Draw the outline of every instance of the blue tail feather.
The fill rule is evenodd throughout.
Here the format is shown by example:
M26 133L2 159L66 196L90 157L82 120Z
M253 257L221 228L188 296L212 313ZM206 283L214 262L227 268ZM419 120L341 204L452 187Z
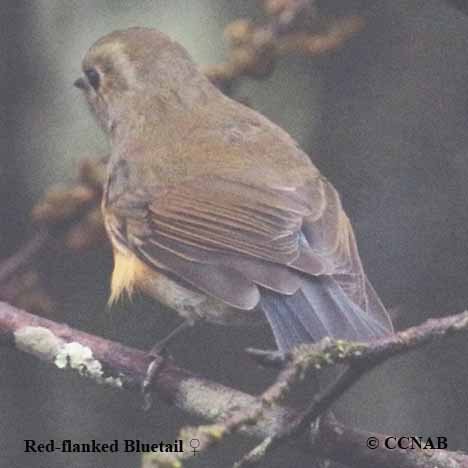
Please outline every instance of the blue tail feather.
M292 295L285 295L266 289L262 290L262 297L261 306L272 329L278 347L282 353L301 343L318 341L325 336L342 339L358 341L367 341L381 337L391 332L391 325L386 315L385 310L376 297L374 291L370 289L371 300L366 310L353 303L340 286L333 278L317 277L307 279L298 291Z

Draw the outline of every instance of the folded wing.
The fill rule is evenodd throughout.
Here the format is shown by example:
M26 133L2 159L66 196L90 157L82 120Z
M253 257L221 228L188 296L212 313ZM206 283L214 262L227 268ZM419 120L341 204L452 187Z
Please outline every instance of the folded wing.
M273 187L217 176L206 176L188 180L174 187L165 187L150 193L122 194L107 205L108 227L117 239L147 264L166 271L197 289L240 309L250 310L260 306L265 312L278 342L282 340L285 349L306 339L317 339L324 335L361 337L355 330L370 330L365 336L378 336L392 329L385 311L365 276L350 223L343 210L336 190L322 176L315 176L298 187ZM287 327L297 338L281 338L279 330L293 318L295 322ZM289 297L287 306L278 307L278 298ZM339 321L340 307L345 319ZM294 302L300 308L294 313Z

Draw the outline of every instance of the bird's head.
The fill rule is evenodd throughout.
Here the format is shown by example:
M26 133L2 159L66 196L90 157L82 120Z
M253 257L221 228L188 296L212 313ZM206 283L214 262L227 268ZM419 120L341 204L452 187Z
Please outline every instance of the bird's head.
M118 124L126 119L140 119L150 115L153 119L163 118L165 113L172 107L190 107L200 96L210 92L211 85L198 69L184 48L157 30L146 28L132 28L113 32L101 38L89 49L82 62L83 75L74 82L75 86L82 90L92 111L101 125L106 131L110 131Z

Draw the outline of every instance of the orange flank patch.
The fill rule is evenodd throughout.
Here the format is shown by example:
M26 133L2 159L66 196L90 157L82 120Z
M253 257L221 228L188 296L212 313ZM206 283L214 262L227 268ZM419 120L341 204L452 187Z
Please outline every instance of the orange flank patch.
M114 266L111 283L111 294L108 302L110 306L117 301L124 292L131 298L135 288L142 283L144 279L148 274L148 267L135 256L131 253L122 253L115 250L114 253Z

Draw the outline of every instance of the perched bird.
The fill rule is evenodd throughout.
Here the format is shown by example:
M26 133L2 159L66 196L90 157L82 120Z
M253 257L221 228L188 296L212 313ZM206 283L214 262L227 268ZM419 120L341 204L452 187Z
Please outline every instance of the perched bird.
M367 279L362 266L351 225L342 207L338 193L287 133L260 114L222 94L199 70L184 48L155 29L133 28L114 32L98 40L87 53L82 63L83 75L74 84L83 91L91 109L110 138L111 152L102 206L106 228L113 247L115 263L111 283L111 303L125 291L130 294L138 288L176 311L190 323L199 319L222 324L252 324L266 316L280 351L286 352L299 343L315 341L325 336L354 340L369 340L390 333L392 326L384 307Z

